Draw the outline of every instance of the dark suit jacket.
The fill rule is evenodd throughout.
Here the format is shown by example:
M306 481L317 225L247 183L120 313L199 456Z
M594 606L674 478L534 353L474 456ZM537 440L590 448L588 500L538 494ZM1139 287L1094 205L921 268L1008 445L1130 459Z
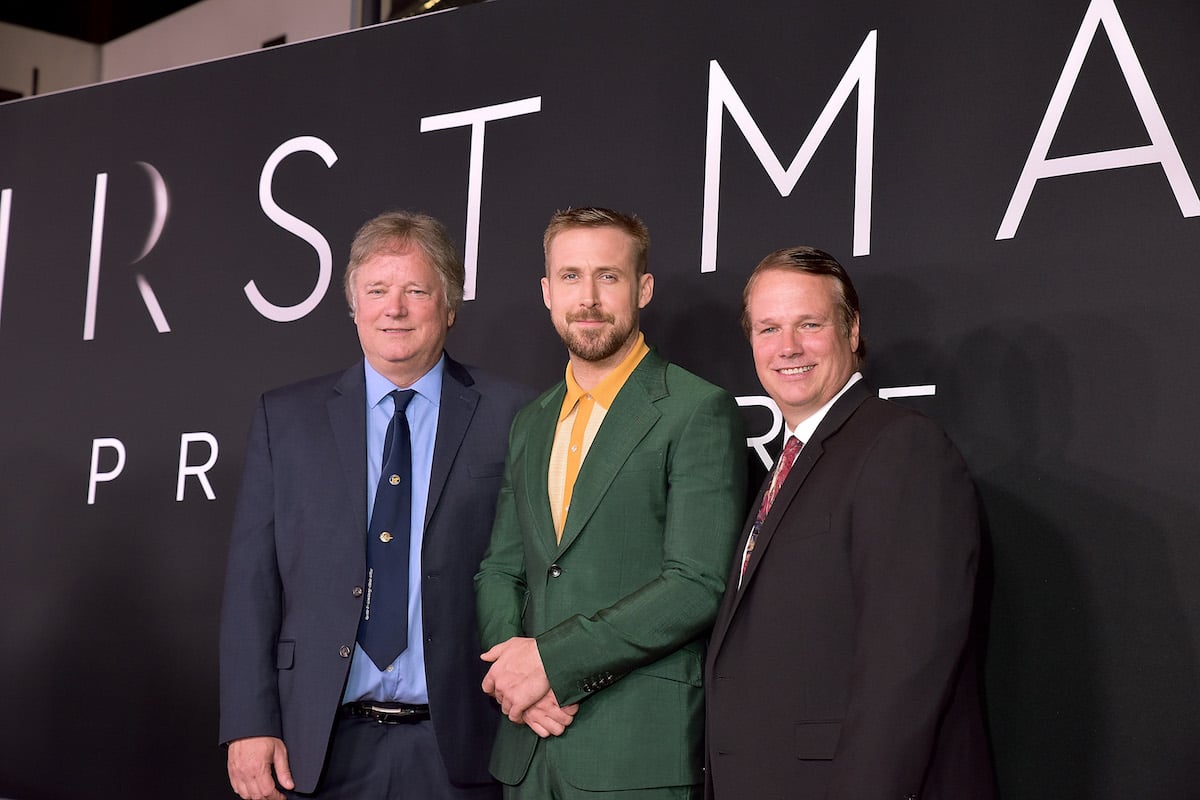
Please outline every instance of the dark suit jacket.
M559 774L574 786L594 791L694 784L702 780L703 693L701 688L703 642L717 608L744 507L745 449L738 408L728 393L663 360L652 350L637 366L608 411L577 477L561 542L556 542L547 488L549 458L565 388L561 382L520 413L513 425L508 461L492 541L476 582L485 648L516 636L535 636L553 691L561 704L581 703L575 720L562 736L545 740ZM522 782L539 739L527 727L502 720L492 763L493 774L506 784Z
M312 791L319 780L335 716L341 702L362 609L367 528L365 378L362 362L348 370L269 392L261 397L250 431L242 483L231 538L221 625L220 742L259 735L281 737L287 746L297 791ZM481 662L472 581L490 533L511 418L533 393L446 359L421 559L426 671L432 717L449 777L459 783L489 782L486 764L498 717L495 705L479 689L486 665Z
M907 800L971 800L993 796L993 780L982 721L970 628L980 537L975 489L959 454L937 425L918 413L877 398L860 380L837 401L800 453L763 526L740 592L736 562L713 632L706 665L708 796L723 800Z

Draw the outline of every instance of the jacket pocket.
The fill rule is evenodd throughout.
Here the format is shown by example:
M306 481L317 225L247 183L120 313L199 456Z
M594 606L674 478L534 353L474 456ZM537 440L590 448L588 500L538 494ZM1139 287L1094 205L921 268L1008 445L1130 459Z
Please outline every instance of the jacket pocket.
M801 760L832 760L835 756L842 726L841 721L813 721L815 722L796 723L795 728L795 747L796 757Z
M669 680L697 687L701 687L703 669L701 657L690 649L685 647L666 656L659 660L637 668L632 671L636 674L651 676Z
M279 640L277 643L277 649L276 668L280 670L287 670L293 667L294 660L295 640Z

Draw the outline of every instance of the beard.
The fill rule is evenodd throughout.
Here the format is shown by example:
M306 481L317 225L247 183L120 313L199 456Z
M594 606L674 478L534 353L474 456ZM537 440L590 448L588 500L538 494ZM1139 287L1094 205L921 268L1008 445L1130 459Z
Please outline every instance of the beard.
M571 354L586 361L593 362L603 361L620 351L636 329L637 321L636 315L622 324L618 324L615 317L597 312L569 314L564 325L558 329L559 335ZM609 322L609 327L598 329L588 329L582 330L571 327L571 323L582 320Z

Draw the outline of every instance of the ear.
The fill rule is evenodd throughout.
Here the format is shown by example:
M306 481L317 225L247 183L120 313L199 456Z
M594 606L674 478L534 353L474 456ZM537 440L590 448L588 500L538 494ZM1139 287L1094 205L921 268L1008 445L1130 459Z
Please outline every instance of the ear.
M638 308L641 309L646 307L650 301L653 295L653 283L654 285L653 275L649 273L645 273L639 278L638 301Z
M548 278L544 277L540 281L544 305L548 310L551 309L551 304L549 282Z
M456 317L455 311L448 309L447 312L447 329L453 327Z
M855 314L854 318L850 327L849 334L849 341L851 352L857 352L859 345L859 315Z

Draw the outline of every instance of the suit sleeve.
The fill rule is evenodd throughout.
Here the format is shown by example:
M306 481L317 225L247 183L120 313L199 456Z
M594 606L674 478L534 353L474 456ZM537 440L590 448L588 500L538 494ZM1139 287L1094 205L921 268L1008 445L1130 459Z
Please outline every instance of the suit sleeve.
M282 736L275 652L281 617L281 583L275 555L272 464L265 399L260 399L248 437L241 489L235 511L228 556L220 630L220 743L250 736Z
M979 544L979 518L974 488L962 459L942 431L925 418L911 414L886 427L874 443L857 478L853 501L850 550L856 631L847 709L828 797L892 797L901 789L917 793L936 740L938 722L950 699L969 635Z
M515 506L511 475L520 440L518 432L520 416L512 427L501 488L499 492L490 542L475 579L477 608L481 642L485 651L513 637L524 635L521 617L528 594L526 587L524 551L521 528Z
M536 638L551 686L562 704L575 703L589 695L581 688L596 676L617 678L633 669L660 659L708 632L719 605L735 539L741 527L745 496L745 449L739 410L729 394L712 390L700 398L675 442L666 467L667 492L661 568L657 577L615 603L590 615L574 615Z

